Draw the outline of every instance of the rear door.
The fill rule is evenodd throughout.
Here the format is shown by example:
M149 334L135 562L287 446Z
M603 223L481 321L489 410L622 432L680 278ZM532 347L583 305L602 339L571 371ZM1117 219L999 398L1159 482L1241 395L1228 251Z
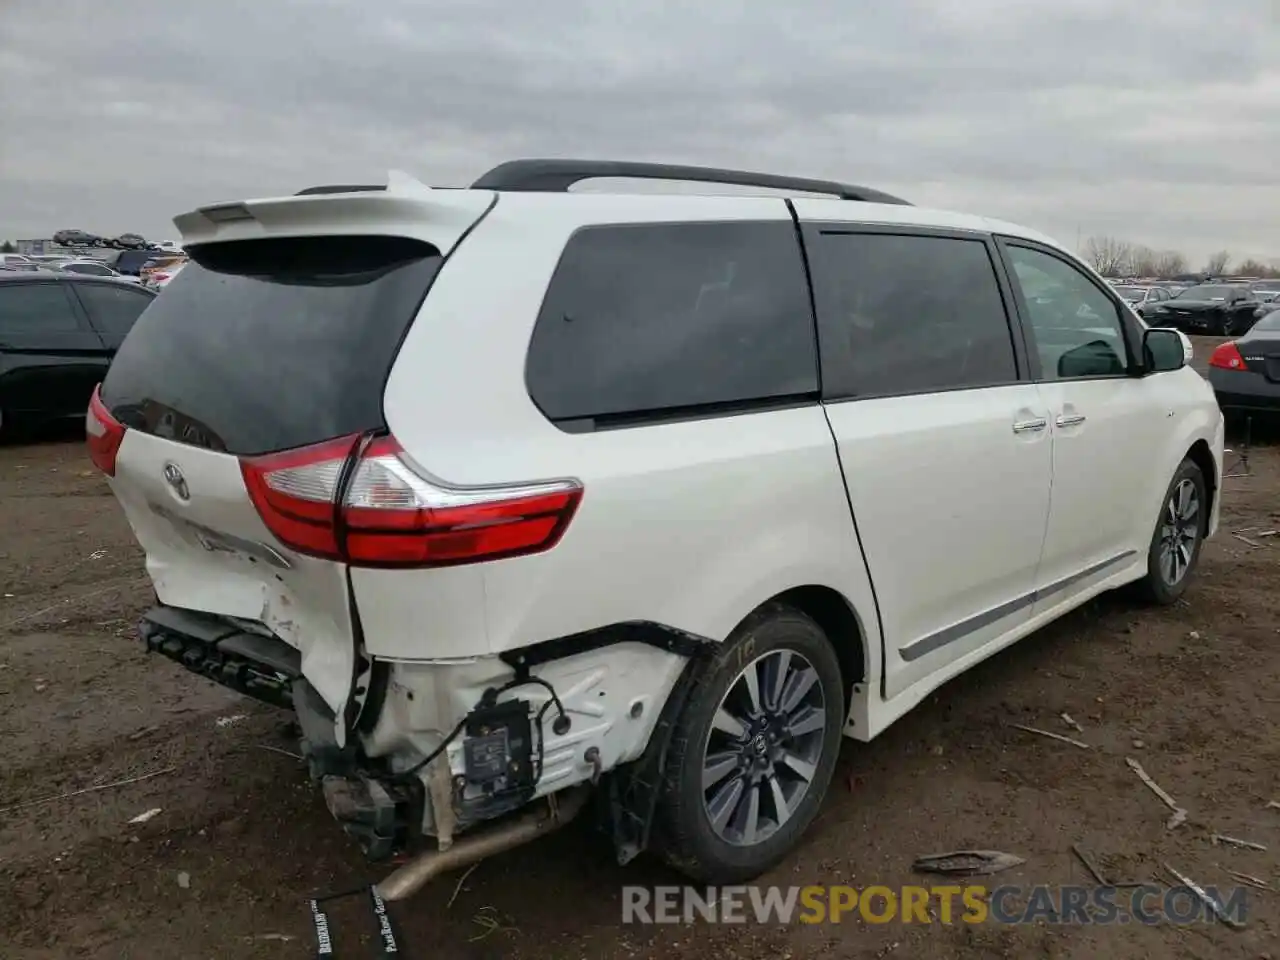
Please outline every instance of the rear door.
M817 304L824 402L839 452L855 521L876 592L885 643L883 695L891 697L995 643L1029 619L1049 504L1051 452L1046 405L1026 375L1021 338L1006 307L1008 292L997 268L992 241L981 234L825 223L804 226ZM816 202L796 202L801 212Z
M67 284L68 289L78 300L89 320L111 354L117 350L140 315L150 304L155 296L149 292L116 282L100 282L87 281Z
M104 343L80 315L64 283L50 278L0 282L0 409L10 415L47 418L83 416L95 384L101 379L107 365Z
M111 483L147 556L147 565L161 603L259 623L301 651L303 673L339 714L353 686L355 647L345 564L292 552L273 538L248 497L241 461L381 428L384 384L401 341L443 262L443 255L483 212L490 195L458 195L454 220L434 230L439 242L378 234L381 218L398 208L423 213L422 222L392 221L431 234L430 207L391 196L292 198L243 204L229 229L187 214L184 230L259 237L197 243L187 266L139 318L120 348L100 391L103 404L126 429ZM284 232L299 221L312 236L262 236L264 224ZM361 221L373 227L367 234L351 233ZM323 236L327 225L343 233Z

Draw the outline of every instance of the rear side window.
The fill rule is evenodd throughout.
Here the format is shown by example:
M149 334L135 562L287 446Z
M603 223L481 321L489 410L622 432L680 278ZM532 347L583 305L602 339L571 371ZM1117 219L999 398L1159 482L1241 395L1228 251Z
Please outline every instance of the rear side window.
M1008 384L1018 379L1011 329L987 244L982 239L829 231L812 231L811 260L822 350L824 394L832 398L902 395Z
M72 305L61 283L1 283L0 288L0 336L11 334L29 335L50 332L81 332L81 327Z
M148 294L120 284L89 283L75 284L75 290L88 312L93 325L116 344L129 332L138 317L154 298Z
M789 221L598 226L582 229L570 239L552 279L531 339L525 372L530 396L547 417L567 430L616 425L715 408L728 409L813 395L818 389L816 350L804 268L794 227Z
M142 315L116 355L102 389L103 402L128 427L239 455L253 455L296 447L384 426L382 404L384 385L400 343L440 266L441 256L431 245L403 238L348 236L237 241L192 248L192 259Z

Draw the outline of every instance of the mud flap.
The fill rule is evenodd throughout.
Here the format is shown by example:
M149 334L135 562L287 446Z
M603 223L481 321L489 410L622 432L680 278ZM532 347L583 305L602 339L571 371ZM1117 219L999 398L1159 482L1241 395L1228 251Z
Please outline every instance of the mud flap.
M375 956L398 957L407 956L403 948L403 941L393 921L385 902L378 894L373 885L309 900L309 907L316 936L316 955L319 960L335 960L342 957L355 957L355 953L338 953L329 917L322 905L334 900L363 895L369 898L374 925L377 931Z

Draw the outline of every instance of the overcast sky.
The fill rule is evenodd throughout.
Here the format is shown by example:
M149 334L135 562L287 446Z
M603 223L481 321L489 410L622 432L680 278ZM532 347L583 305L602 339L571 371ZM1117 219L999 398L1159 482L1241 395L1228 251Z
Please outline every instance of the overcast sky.
M86 0L3 0L0 4L0 238L30 238L71 226L109 235L135 230L153 238L175 237L171 216L205 202L288 192L315 183L380 180L394 167L436 184L465 184L499 161L520 156L582 156L706 163L843 179L876 186L923 204L1018 220L1074 246L1078 235L1105 234L1187 252L1196 262L1222 247L1238 258L1280 259L1280 0L1186 0L1161 4L1114 0L789 0L775 3L649 0L198 0L142 5Z

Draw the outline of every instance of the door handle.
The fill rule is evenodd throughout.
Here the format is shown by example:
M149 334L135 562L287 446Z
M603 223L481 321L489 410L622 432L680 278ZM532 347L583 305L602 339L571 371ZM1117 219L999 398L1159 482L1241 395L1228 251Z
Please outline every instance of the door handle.
M1047 425L1047 419L1043 418L1039 418L1014 422L1012 428L1014 433L1017 434L1042 431Z
M1075 414L1077 415L1064 415L1057 417L1056 422L1057 427L1065 427L1078 425L1084 423L1087 418L1083 415Z

